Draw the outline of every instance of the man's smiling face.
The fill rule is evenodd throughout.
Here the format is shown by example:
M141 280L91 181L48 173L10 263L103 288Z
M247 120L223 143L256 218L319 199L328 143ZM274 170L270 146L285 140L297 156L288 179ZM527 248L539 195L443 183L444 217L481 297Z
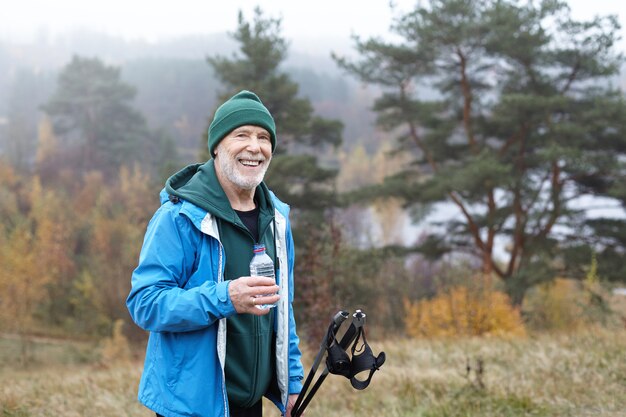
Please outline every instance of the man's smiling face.
M227 181L235 188L241 190L251 190L255 188L262 182L272 157L272 147L270 134L265 128L249 125L244 125L233 130L219 143L215 150L215 162Z

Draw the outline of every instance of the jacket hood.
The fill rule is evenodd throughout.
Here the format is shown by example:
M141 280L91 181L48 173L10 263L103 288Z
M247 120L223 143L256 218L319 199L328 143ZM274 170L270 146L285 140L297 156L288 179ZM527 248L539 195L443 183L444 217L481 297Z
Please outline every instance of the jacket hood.
M190 165L184 168L166 180L165 189L166 193L170 195L175 196L191 203L205 210L215 216L232 223L239 223L239 218L231 206L228 199L219 182L215 172L214 161L212 159L203 164L199 163ZM261 210L273 210L272 194L263 182L256 188L255 195L255 199Z

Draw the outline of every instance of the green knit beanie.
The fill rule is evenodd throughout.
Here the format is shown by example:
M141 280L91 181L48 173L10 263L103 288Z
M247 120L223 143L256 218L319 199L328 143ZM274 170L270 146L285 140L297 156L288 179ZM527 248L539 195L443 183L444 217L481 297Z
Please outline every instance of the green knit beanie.
M246 90L242 90L220 106L216 111L213 120L210 125L208 133L208 146L211 156L214 156L214 151L221 140L233 130L244 125L252 125L264 128L270 133L271 138L272 152L275 150L276 144L275 123L269 111L263 104L257 95L252 92Z

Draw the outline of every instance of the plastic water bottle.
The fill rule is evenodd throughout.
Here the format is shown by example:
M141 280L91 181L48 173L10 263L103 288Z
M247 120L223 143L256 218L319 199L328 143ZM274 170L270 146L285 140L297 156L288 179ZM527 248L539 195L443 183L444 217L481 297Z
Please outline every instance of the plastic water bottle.
M269 277L275 280L275 274L274 263L273 261L266 252L266 247L262 244L254 244L254 255L250 263L250 276L258 276ZM277 304L264 304L255 306L260 309L266 309L275 307Z

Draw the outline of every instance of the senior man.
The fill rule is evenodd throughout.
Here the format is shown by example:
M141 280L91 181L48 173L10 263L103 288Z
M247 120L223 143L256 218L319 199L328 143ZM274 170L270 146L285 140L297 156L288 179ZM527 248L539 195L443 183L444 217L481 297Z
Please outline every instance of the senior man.
M132 276L132 287L126 303L134 322L150 332L138 397L140 402L162 417L262 416L262 396L271 399L287 417L302 387L303 371L292 306L293 288L294 245L289 220L289 208L270 191L263 180L276 146L276 127L272 116L256 94L244 90L233 96L217 109L208 131L208 145L212 158L207 163L190 165L169 178L161 194L161 204L148 225L138 264ZM250 276L249 266L255 244L263 244L274 263L276 280L266 277ZM274 304L277 308L259 309L257 305Z

